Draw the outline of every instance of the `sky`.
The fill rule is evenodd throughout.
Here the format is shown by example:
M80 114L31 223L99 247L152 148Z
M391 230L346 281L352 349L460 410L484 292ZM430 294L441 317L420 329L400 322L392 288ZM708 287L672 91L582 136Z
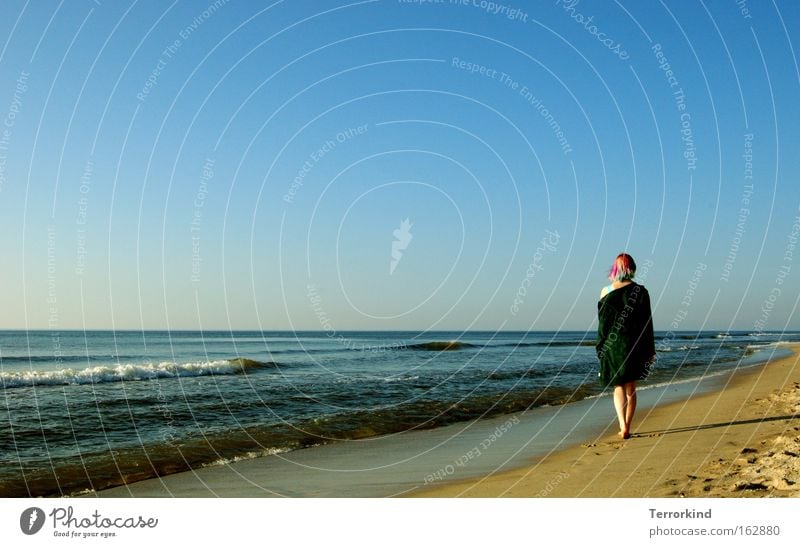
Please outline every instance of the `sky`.
M0 328L82 329L445 330L595 330L598 297L616 253L628 251L638 263L637 280L650 291L656 330L799 330L800 261L799 120L800 73L797 57L800 6L795 1L515 1L310 0L254 2L234 0L112 2L99 0L25 2L4 0L0 29L0 239L3 260Z

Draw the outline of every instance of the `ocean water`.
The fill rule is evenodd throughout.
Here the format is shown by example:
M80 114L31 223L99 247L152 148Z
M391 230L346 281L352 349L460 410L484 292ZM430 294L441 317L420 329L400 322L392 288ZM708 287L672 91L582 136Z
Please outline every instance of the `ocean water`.
M71 495L190 469L304 448L345 439L356 439L484 418L545 405L557 405L599 395L594 332L345 332L330 336L324 332L221 332L0 331L0 496ZM754 362L780 342L800 341L800 333L705 332L656 333L659 358L643 387L713 374Z

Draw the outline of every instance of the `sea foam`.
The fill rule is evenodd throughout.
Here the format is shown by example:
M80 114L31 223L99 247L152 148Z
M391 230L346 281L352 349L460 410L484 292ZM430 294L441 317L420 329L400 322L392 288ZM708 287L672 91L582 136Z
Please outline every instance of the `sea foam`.
M239 374L255 369L275 367L276 363L268 363L242 358L237 359L182 363L168 362L154 363L120 364L109 366L98 366L79 369L68 368L50 371L0 372L0 386L7 388L38 386L77 385L129 381L137 381L168 378Z

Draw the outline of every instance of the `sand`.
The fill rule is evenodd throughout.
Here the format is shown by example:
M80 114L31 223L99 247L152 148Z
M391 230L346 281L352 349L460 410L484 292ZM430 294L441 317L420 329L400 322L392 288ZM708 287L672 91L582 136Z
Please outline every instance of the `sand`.
M788 345L794 355L732 374L722 390L693 397L685 401L655 407L635 415L631 440L617 439L615 425L608 428L595 440L556 452L522 467L479 478L444 483L415 491L412 495L422 497L693 497L800 497L800 344Z

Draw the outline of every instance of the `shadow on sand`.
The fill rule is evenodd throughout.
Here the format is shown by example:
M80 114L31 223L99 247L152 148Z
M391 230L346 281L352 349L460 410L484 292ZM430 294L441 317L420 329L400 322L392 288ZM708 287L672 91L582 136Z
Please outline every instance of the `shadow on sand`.
M723 422L718 423L659 430L637 432L631 434L631 438L652 436L686 432L740 425L754 424L766 422L786 420L793 420L800 419L800 414L791 414L789 415L768 417L755 419L737 421Z

